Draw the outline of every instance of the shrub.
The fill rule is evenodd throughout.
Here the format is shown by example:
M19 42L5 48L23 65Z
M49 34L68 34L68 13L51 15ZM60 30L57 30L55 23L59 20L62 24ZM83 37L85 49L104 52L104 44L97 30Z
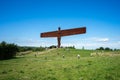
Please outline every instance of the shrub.
M111 51L113 50L108 47L104 48L105 47L101 47L96 49L97 50L103 50L107 51Z
M12 58L17 54L15 53L19 50L18 49L17 45L13 44L9 44L4 41L0 43L0 60L8 59Z
M53 45L49 47L49 49L56 48L58 47L54 45Z
M104 50L104 47L99 47L101 48L97 48L96 50Z

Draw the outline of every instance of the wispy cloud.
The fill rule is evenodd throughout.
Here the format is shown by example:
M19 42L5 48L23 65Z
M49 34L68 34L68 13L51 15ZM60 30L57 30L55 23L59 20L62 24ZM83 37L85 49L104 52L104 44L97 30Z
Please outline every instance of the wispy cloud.
M43 39L45 40L41 39L29 39L23 38L25 39L17 39L11 40L8 42L14 43L21 46L45 46L56 45L57 43L57 41L56 43L54 39Z
M119 44L120 46L120 41L118 40L111 40L108 38L104 38L93 37L89 38L85 38L79 39L80 38L73 40L75 39L70 39L72 38L68 39L64 38L61 40L61 46L75 46L77 48L82 48L83 46L87 49L95 49L102 46L103 47L118 48L120 48ZM7 42L18 44L16 45L25 46L39 46L37 47L42 46L46 47L45 46L57 45L57 39L56 38L48 39L50 38L45 39L47 38L43 39L31 39L23 38L25 39L21 38L23 39L18 39L10 40Z
M118 44L120 44L120 41L118 41Z
M89 38L89 40L99 42L108 42L109 40L109 38L103 38L95 37L91 37L93 38Z
M24 38L20 39L21 38L15 38L17 39L6 40L6 42L13 43L14 43L20 46L40 46L40 40L32 39L28 39Z
M98 48L102 46L102 47L109 47L114 49L114 48L120 48L120 46L119 45L120 44L120 41L116 41L116 40L110 40L109 38L99 38L99 37L83 38L82 40L75 40L76 41L72 40L72 42L69 42L69 41L63 42L63 46L69 46L70 45L70 46L73 46L74 45L76 48L82 48L84 46L85 48L87 48L87 49L95 49ZM118 43L119 43L119 44Z

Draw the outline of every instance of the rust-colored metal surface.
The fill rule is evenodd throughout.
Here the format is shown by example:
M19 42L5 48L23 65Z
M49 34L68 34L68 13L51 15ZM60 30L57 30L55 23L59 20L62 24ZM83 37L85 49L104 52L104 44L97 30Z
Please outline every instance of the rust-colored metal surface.
M61 30L60 33L61 36L66 36L73 35L86 33L86 28L84 27L80 28L77 28L64 30Z
M53 32L49 32L41 33L41 37L57 37L58 35L58 31L51 31Z
M63 36L67 36L79 34L83 34L86 33L86 27L76 28L63 30L62 29L61 31L59 26L58 31L47 32L41 33L41 35L39 36L44 37L57 37L58 43L58 48L60 48L61 42L61 37Z

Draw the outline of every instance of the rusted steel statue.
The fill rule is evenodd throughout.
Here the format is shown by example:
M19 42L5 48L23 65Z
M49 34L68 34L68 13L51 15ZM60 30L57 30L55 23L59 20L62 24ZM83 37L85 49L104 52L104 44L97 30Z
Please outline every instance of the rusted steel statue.
M41 37L57 37L58 43L58 48L60 48L61 42L61 37L63 36L67 36L79 34L83 34L86 33L86 27L76 28L71 29L61 30L59 26L58 31L47 32L41 33Z

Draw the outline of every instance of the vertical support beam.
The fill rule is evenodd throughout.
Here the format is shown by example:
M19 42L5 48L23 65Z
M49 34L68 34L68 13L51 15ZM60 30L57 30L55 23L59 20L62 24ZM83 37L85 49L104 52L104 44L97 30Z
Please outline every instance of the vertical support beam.
M58 29L58 34L57 38L58 42L58 48L60 48L61 43L61 39L60 30L60 26Z
M61 37L57 37L58 43L58 48L60 48L61 42Z

